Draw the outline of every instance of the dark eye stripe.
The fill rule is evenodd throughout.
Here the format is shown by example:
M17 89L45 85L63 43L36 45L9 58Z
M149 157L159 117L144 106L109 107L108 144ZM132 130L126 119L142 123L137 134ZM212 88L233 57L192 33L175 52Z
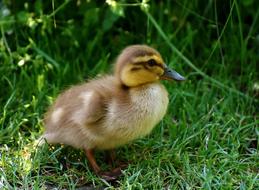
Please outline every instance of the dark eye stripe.
M148 61L151 61L149 60L147 61L143 61L132 63L134 65L140 65L144 66L145 69L149 69L149 70L151 69L149 67L153 67L153 66L151 66L148 64ZM164 69L162 65L157 63L156 61L155 63L154 67L155 66L159 67L163 69ZM148 66L148 65L150 66L148 67Z
M132 63L135 65L144 65L146 62L141 61L143 62L138 62Z
M137 71L142 69L142 67L135 67L131 68L131 71Z

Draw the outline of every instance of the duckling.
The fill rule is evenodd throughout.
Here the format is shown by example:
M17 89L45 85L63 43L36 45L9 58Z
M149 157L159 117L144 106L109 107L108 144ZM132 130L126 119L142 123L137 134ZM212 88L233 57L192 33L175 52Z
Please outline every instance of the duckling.
M95 173L100 175L105 179L113 179L118 174L118 170L109 172L103 172L96 162L93 152L95 149L108 150L118 147L149 134L152 130L162 119L166 113L169 100L167 91L163 85L158 82L162 79L180 81L185 80L185 78L175 71L170 69L164 62L158 51L146 45L132 45L125 48L117 58L114 69L113 75L106 75L72 87L60 94L54 103L47 112L44 119L45 131L41 138L50 143L60 143L84 150L91 166Z

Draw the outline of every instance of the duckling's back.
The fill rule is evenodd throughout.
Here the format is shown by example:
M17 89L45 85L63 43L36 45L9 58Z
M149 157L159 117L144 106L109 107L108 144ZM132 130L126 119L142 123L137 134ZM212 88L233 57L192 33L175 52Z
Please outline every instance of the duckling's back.
M44 135L41 137L46 139L48 143L61 143L70 145L77 148L93 148L94 144L98 139L102 137L102 132L100 126L102 125L106 112L107 108L107 104L111 99L113 93L114 95L114 89L117 84L112 76L106 76L101 78L93 80L87 83L75 86L65 91L59 96L46 114L44 119L45 131Z

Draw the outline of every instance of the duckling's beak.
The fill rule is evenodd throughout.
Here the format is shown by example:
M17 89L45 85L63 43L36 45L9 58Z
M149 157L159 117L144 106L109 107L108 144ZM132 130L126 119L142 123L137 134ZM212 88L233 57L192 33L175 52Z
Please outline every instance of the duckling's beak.
M163 76L162 74L161 79L166 80L172 80L181 81L185 80L185 77L181 76L180 74L166 66L165 65Z

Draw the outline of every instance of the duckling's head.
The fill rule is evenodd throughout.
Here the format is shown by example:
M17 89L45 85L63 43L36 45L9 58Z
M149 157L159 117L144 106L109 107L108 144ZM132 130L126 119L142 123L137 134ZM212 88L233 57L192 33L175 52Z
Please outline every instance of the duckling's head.
M115 66L115 73L116 77L120 80L123 85L130 87L134 87L145 84L150 83L156 82L161 79L181 81L186 79L175 71L170 69L164 62L159 52L152 48L148 46L144 45L133 45L125 48L118 57Z

